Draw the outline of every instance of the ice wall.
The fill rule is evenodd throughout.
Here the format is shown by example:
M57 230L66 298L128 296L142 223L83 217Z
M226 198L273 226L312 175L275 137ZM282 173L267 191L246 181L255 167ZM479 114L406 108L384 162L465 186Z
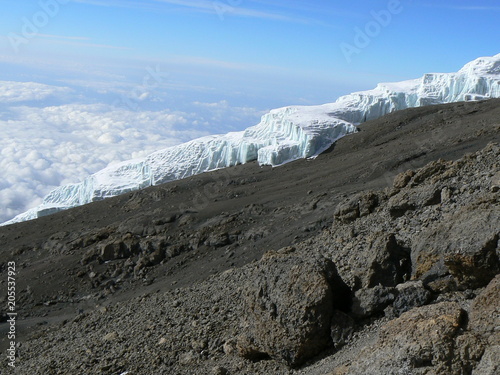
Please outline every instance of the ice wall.
M429 105L500 97L500 54L492 57L479 58L469 63L456 73L438 73L426 74L419 79L393 83L381 83L373 90L358 92L339 98L336 102L318 106L299 106L276 109L263 116L260 123L243 131L201 138L156 152L144 158L112 165L86 178L82 182L59 187L46 196L41 205L17 216L3 225L44 216L65 209L150 186L180 179L204 172L257 160L259 164L277 166L297 159L313 157L324 151L339 138L356 131L355 125L401 109Z

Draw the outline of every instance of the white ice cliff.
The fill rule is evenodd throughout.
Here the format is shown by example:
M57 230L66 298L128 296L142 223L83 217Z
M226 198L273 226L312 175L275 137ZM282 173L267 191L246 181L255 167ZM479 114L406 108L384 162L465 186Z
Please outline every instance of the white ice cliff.
M46 196L41 205L17 216L3 225L29 220L59 211L146 187L180 179L204 172L257 160L259 164L277 166L297 159L313 157L324 151L339 138L356 131L355 125L405 108L461 101L478 100L500 97L500 54L492 57L483 57L469 63L456 73L439 73L425 74L422 78L395 83L382 83L372 90L353 93L339 98L336 102L317 106L293 106L273 110L263 116L260 123L243 131L204 137L155 152L144 158L112 165L86 178L82 182L59 187Z

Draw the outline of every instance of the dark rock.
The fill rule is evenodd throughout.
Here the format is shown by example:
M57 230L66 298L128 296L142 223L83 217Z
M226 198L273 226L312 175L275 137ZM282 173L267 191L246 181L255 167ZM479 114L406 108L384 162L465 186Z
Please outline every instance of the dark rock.
M99 251L97 248L92 248L88 250L87 250L81 260L81 264L84 265L85 265L91 262L97 258L100 252Z
M334 214L335 219L343 223L348 223L353 221L358 218L366 216L372 213L378 205L380 199L378 195L374 192L366 192L354 196L354 197L343 203L338 206Z
M167 247L166 252L166 257L168 258L172 258L179 255L187 250L187 246L183 244L175 244L177 245L172 245Z
M151 266L159 264L164 260L166 256L166 252L164 248L159 248L149 255L148 259L149 263L148 265Z
M379 197L375 192L368 192L360 195L358 204L360 217L363 217L368 215L374 212L375 208L378 206L380 198Z
M158 226L175 222L178 216L177 214L172 214L160 219L158 219L154 221L154 224Z
M367 274L367 287L373 287L377 285L390 286L394 286L404 281L406 275L410 274L410 256L409 251L398 244L394 234L377 236L368 250L369 262L369 266Z
M411 186L415 186L424 182L444 171L449 168L452 162L439 159L439 160L431 162L424 167L417 170L411 181Z
M472 375L498 375L500 372L500 360L499 362L500 354L500 345L496 345L487 347L482 357L480 362L476 368L472 371Z
M357 199L352 199L338 206L334 214L336 220L342 223L348 223L353 221L360 217L359 207Z
M422 203L420 204L424 207L434 205L441 203L441 195L442 191L440 188L436 188L431 186L422 193L424 194L417 194L416 196Z
M205 242L206 246L220 247L225 246L231 243L230 240L228 233L224 232L222 233L211 233Z
M373 232L363 236L356 236L351 228L351 234L347 234L345 230L341 233L343 244L336 246L331 254L332 259L337 266L341 277L351 289L356 290L363 288L370 288L380 284L383 286L392 287L405 281L411 273L410 250L399 244L394 234L383 232Z
M389 200L388 207L389 212L392 218L397 218L402 216L408 211L413 210L417 207L416 206L413 202L408 201L405 197L395 196Z
M476 334L470 332L466 332L456 337L455 344L454 358L452 360L452 372L455 374L471 374L473 369L476 367L483 356L486 344L484 340Z
M398 316L405 312L417 307L423 306L430 302L432 295L428 290L424 288L423 283L420 281L412 282L408 282L397 286L397 296L393 303L393 309L394 313Z
M334 264L327 259L317 256L296 254L293 248L286 248L276 252L268 252L248 275L249 281L245 287L244 326L248 327L238 340L239 354L252 360L269 356L284 361L289 365L296 366L322 351L331 344L331 322L334 315L334 309L345 308L349 302L349 292L338 276Z
M101 245L100 258L104 261L108 261L118 259L123 259L131 256L140 252L140 242L135 238L129 234L124 236L122 240L112 239Z
M333 313L331 320L331 338L334 346L337 350L349 342L354 332L355 328L355 321L348 315L340 311L336 310Z
M454 292L458 290L458 286L454 277L450 275L446 275L446 276L431 280L428 280L425 285L431 292L436 293L443 293Z
M456 253L445 256L444 263L460 285L473 288L477 287L481 287L487 284L496 274L500 272L500 263L497 250L499 236L498 234L485 243L480 251L472 254L464 254Z
M382 311L395 300L397 292L395 288L377 286L367 289L361 289L356 292L353 298L351 311L353 315L359 318L366 318Z
M438 225L423 232L416 236L412 248L413 278L422 278L429 281L442 277L449 273L453 275L459 286L463 288L475 288L487 285L490 280L500 271L500 262L497 251L499 234L498 225L500 221L500 214L498 210L490 208L467 207L457 213L448 217Z

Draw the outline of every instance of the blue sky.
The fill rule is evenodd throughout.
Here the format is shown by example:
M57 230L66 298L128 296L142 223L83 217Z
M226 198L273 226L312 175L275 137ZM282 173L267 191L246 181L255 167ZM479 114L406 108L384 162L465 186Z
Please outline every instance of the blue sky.
M315 104L334 100L338 96L355 90L372 88L377 82L414 78L431 71L455 71L467 62L480 56L500 53L499 1L493 0L466 1L458 0L388 0L320 1L292 0L285 1L265 0L61 0L19 1L1 0L0 29L0 79L34 81L46 83L88 81L88 86L107 82L111 85L139 82L146 66L157 66L169 78L171 96L179 95L183 100L210 101L226 100L235 105L248 105L265 108L291 104ZM369 30L368 44L346 59L341 46L348 44L357 48L354 42L358 30L365 31ZM373 12L385 15L384 22L377 21ZM26 20L34 25L25 36ZM373 22L381 24L378 29Z

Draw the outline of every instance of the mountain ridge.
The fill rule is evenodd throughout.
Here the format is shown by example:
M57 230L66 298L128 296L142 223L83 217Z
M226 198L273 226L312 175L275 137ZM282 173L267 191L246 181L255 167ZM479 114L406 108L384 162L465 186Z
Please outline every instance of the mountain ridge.
M414 107L467 100L478 100L500 97L500 54L494 56L479 58L467 64L456 73L429 73L420 79L391 83L382 83L372 90L359 92L341 97L336 102L317 106L295 106L276 109L263 116L260 123L243 131L201 138L154 153L143 159L121 163L106 168L88 177L81 183L62 186L54 190L45 197L42 204L2 224L6 225L47 215L55 212L135 190L175 180L204 172L257 160L259 164L276 166L301 158L315 157L340 138L356 131L356 125L398 110Z
M498 305L498 272L498 227L498 144L500 140L500 99L406 109L359 126L360 132L341 139L314 160L298 160L275 169L250 163L195 176L78 207L33 221L1 227L0 269L5 271L8 261L15 261L19 270L17 288L19 317L17 324L20 373L116 373L241 374L395 374L402 370L440 375L459 373L488 375L495 373L495 309ZM0 351L5 349L7 321L0 318ZM346 296L345 285L352 291Z

